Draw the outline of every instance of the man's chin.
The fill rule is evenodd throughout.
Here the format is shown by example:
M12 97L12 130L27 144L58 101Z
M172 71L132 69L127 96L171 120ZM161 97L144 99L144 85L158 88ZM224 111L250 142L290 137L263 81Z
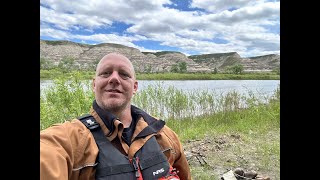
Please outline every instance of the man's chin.
M109 101L105 103L106 110L107 109L111 111L119 111L123 109L125 108L123 107L126 107L124 102L114 101Z

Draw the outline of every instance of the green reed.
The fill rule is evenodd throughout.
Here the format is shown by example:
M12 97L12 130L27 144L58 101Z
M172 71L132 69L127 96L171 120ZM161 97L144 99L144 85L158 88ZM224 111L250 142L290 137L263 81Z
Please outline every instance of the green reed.
M166 88L160 83L154 85L150 85L136 94L132 99L132 103L154 116L162 119L166 121L175 120L184 120L188 119L192 120L201 116L220 113L225 114L229 112L237 112L241 110L252 106L257 108L257 105L264 104L269 99L267 98L262 102L261 98L257 98L252 93L248 98L236 92L229 92L223 95L206 89L198 89L191 91L186 91L180 90L172 86ZM41 129L49 126L54 123L57 123L77 117L89 112L94 96L91 87L91 82L83 80L79 73L74 73L71 77L67 78L60 77L55 79L52 87L41 93L40 100L40 117ZM231 120L227 118L223 118L223 121L229 122ZM272 97L276 99L280 97Z
M87 81L83 81L80 77L82 76L78 73L74 73L71 78L61 77L54 79L53 86L46 90L40 93L40 129L43 129L55 123L60 123L66 121L84 114L89 112L94 96L91 90L91 84Z

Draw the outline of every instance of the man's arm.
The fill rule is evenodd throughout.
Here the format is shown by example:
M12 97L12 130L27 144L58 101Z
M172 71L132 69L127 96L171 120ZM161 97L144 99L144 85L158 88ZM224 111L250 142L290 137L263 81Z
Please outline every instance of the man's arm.
M165 126L165 128L164 132L169 139L169 140L172 144L172 147L174 147L175 154L175 158L172 166L178 170L179 171L178 175L181 180L191 180L191 174L188 162L185 156L183 148L181 143L177 134L167 126Z
M72 169L73 156L72 147L70 140L67 135L67 131L63 125L56 125L40 132L40 180L67 180Z

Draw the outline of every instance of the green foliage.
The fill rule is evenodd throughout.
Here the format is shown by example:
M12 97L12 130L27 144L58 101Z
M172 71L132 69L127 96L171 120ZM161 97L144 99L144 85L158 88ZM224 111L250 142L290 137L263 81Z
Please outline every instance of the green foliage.
M232 80L236 79L247 80L278 80L280 79L280 75L275 73L276 72L258 73L242 73L241 75L237 74L233 74L219 73L216 74L212 73L172 73L166 72L168 73L149 73L151 74L143 73L138 73L137 71L137 79L142 80ZM53 69L51 70L40 70L40 77L43 79L53 79L56 77L61 75L70 77L70 75L74 72L80 72L82 77L80 78L85 79L92 79L95 73L94 71L83 70L63 72L62 70L58 69Z
M240 75L241 74L227 74L219 73L215 74L211 73L155 73L151 74L137 74L137 79L142 80L232 80L236 79L243 80L279 80L280 76L274 73L268 73L270 74L262 73L244 73Z
M280 75L280 67L276 68L271 71L275 73L278 75Z
M74 69L74 60L75 62L74 58L70 57L63 57L61 61L59 62L58 67L58 68L62 70L62 72L67 72L73 69Z
M220 67L221 68L229 68L227 67L232 66L238 63L239 63L239 59L231 56L229 58L228 56Z
M45 40L46 44L51 45L64 45L70 43L67 41L46 41Z
M82 71L76 70L71 70L67 72L62 71L61 69L55 68L56 69L46 70L40 70L40 79L48 79L65 78L73 78L71 77L75 74L78 74L80 79L85 80L90 80L94 77L95 73L94 71L80 70Z
M147 64L149 65L144 65L144 73L148 73L147 74L151 73L152 68L151 64Z
M132 98L132 103L157 117L168 119L183 119L188 118L193 119L204 115L219 114L223 117L221 122L227 123L234 122L234 119L240 119L238 118L227 118L234 112L239 112L246 108L251 108L253 114L257 112L256 109L262 110L263 105L269 101L275 104L280 100L280 88L277 89L272 97L262 97L258 98L254 94L249 92L249 98L236 92L230 92L224 95L220 94L220 95L213 91L209 91L205 89L200 89L190 92L186 92L177 89L172 86L165 88L160 83L156 85L150 85L146 88L140 91ZM49 124L53 121L60 122L63 120L78 116L88 111L94 97L91 88L91 81L82 81L80 73L74 73L72 78L63 78L61 77L54 80L54 84L51 88L44 92L41 92L40 100L41 108L41 120L42 124ZM277 119L280 114L272 114L268 111L268 113L263 117L268 117L272 119ZM54 117L49 117L52 113ZM42 127L47 127L47 125L43 125ZM187 130L183 130L184 132L188 132Z
M49 69L53 69L54 67L53 63L50 61L42 57L40 57L40 69L49 70Z
M54 79L54 83L52 87L41 93L40 98L40 128L43 129L50 126L54 123L60 123L65 121L79 116L89 112L94 96L91 90L91 83L88 81L84 82L80 77L81 77L79 73L74 73L70 79L68 78L61 77Z
M81 69L81 70L88 71L95 71L96 67L100 60L101 59L98 59L92 62L88 62L87 66L83 66Z
M187 70L187 63L185 62L177 62L177 63L171 66L170 72L177 73L185 73Z
M218 72L217 68L215 66L213 73L213 74L217 74Z
M230 71L234 74L242 74L243 72L243 68L244 70L243 65L239 64L236 64L227 68L228 70L229 71Z
M232 52L228 53L220 53L210 54L194 55L188 56L188 58L189 58L195 61L195 62L210 61L212 59L218 59L223 56L232 56L238 54L235 52Z
M40 40L42 41L49 45L55 46L56 45L66 45L70 44L75 45L82 47L90 47L90 45L83 44L81 43L77 43L69 41L63 40Z
M187 63L185 62L178 62L179 72L181 73L185 73L187 70Z
M173 64L171 67L170 72L177 73L179 72L179 69L178 64Z
M181 52L173 51L163 51L159 52L141 52L146 55L148 54L152 54L158 57L162 55L164 55L174 53L178 53L183 54Z

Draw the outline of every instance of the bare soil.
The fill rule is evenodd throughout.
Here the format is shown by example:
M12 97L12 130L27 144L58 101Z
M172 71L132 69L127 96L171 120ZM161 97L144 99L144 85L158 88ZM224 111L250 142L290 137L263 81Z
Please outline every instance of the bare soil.
M230 134L208 135L204 139L191 140L183 143L184 145L185 153L191 168L192 176L194 180L201 179L205 179L200 175L204 172L209 179L220 179L224 173L239 167L244 169L245 171L249 171L253 170L262 176L268 176L272 180L280 180L280 151L279 147L280 139L280 130L273 131L261 134L257 132L251 132L245 135L237 134Z

